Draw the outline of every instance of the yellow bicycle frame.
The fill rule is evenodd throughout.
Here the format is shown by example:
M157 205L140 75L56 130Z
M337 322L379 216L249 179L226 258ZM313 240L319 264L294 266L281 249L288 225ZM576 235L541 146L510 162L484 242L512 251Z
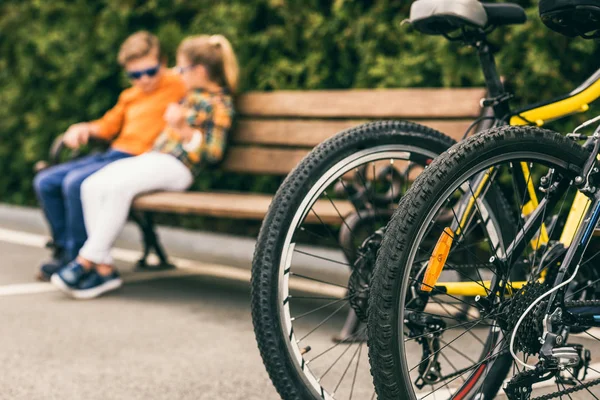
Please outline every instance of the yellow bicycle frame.
M525 125L534 124L541 127L546 123L566 116L587 111L591 103L600 97L600 70L580 87L565 97L550 103L539 106L519 113L510 118L510 125ZM590 200L580 192L577 192L559 241L565 248L570 246L582 219L590 204ZM441 292L456 296L488 296L491 282L485 280L482 284L475 282L438 282L434 285ZM522 163L521 166L524 174L530 201L523 208L524 215L529 215L539 205L535 192L535 188L529 177L529 169L526 163ZM467 205L457 229L456 233L463 229L471 214L474 210L475 198L472 196ZM534 249L548 242L549 238L545 226L543 224L539 235L530 243ZM489 180L483 178L474 192L474 196L480 194ZM518 289L527 282L511 282L511 288Z

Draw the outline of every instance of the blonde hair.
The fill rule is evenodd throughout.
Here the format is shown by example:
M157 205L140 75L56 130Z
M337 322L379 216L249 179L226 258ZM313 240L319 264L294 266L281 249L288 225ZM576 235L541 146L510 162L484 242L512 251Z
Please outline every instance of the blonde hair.
M129 62L146 56L154 52L160 62L161 58L160 45L158 38L154 35L146 31L138 31L127 38L121 46L118 55L118 63L123 66Z
M236 56L230 43L223 35L200 35L187 38L183 40L178 49L178 53L187 58L192 65L202 65L206 68L209 79L227 88L232 93L236 93L238 86L238 78L239 70Z

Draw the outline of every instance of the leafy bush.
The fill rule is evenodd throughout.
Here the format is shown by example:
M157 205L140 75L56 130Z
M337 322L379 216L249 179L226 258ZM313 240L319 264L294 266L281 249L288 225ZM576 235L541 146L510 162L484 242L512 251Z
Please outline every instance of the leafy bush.
M394 0L303 0L240 0L220 1L198 0L101 0L92 2L84 0L4 0L0 5L0 183L1 201L22 204L35 204L32 188L33 165L37 160L45 158L52 139L72 123L97 118L115 103L119 92L128 84L116 62L116 50L127 35L141 28L156 32L172 62L175 48L185 35L201 33L222 33L230 38L237 51L243 71L243 90L461 86L477 86L482 84L482 77L474 51L438 37L423 36L400 24L408 16L409 2ZM496 30L492 37L501 49L497 55L501 72L507 76L521 102L531 102L568 92L599 67L600 51L598 44L580 39L567 39L546 29L538 19L536 1L519 1L528 11L530 22L526 25ZM208 188L218 181L222 185L224 177L220 173L200 179L199 187ZM275 185L267 179L259 178L252 181L253 189L273 191ZM232 188L248 182L230 177L226 181Z

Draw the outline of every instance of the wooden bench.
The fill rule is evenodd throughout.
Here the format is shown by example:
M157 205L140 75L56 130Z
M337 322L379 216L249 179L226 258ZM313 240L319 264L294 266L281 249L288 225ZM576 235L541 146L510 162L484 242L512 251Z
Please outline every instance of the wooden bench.
M402 119L415 121L427 125L443 132L457 140L461 139L466 129L481 113L479 102L486 90L477 88L457 89L407 89L349 90L250 92L238 97L236 129L232 132L229 151L220 168L228 172L261 175L287 175L314 146L341 131L371 120L390 119ZM139 267L147 267L146 259L151 252L156 253L163 267L169 266L167 256L158 239L152 217L154 213L172 213L255 220L263 220L271 200L271 195L251 193L191 192L181 193L159 192L139 196L132 205L132 217L142 229L144 244L144 255L138 263ZM339 221L338 212L325 200L315 204L324 223ZM347 213L354 211L349 203Z

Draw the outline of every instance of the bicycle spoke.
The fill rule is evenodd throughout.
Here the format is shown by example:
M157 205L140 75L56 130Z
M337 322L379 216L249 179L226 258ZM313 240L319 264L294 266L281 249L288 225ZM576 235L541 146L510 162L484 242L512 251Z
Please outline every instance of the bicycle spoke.
M566 371L570 373L577 382L581 385L583 385L583 381L582 383L567 367ZM585 389L594 399L599 400L597 396L592 393L589 388L585 387Z
M351 237L356 240L354 233L350 227L347 223L346 220L341 214L339 210L331 198L327 193L327 191L322 192L327 198L335 210L343 224L348 228Z
M479 207L478 200L474 193L470 182L468 182L468 187L471 194L473 196L474 202L475 207L481 219L483 219L484 215L481 211ZM490 236L487 236L489 234L485 228L484 231L487 238L488 238L490 247L491 247L495 257L498 258L497 249L495 249L493 243L489 237ZM489 183L490 188L494 182L493 177ZM489 172L489 170L486 174L486 176L490 177ZM487 194L487 189L486 192Z
M360 343L357 349L353 355L349 363L343 373L338 383L333 391L333 395L337 391L342 382L346 375L349 369L352 364L352 362L362 347Z
M483 345L485 344L475 335L471 332L469 333L479 342ZM449 313L441 302L437 303L449 314Z
M312 310L304 313L298 316L291 317L291 321L296 321L306 316L323 309L328 307L332 305L340 303L340 302L349 300L352 296L347 296L345 297L337 300L326 304ZM355 293L353 296L356 295Z
M346 347L342 352L335 360L319 378L319 380L322 380L334 367L341 358L347 353L354 343L353 343Z
M600 342L600 338L599 338L594 335L593 335L586 330L586 331L583 332L585 333L589 336Z
M431 334L435 334L442 333L451 329L461 327L470 323L477 322L475 321L469 321L461 324L457 324L446 328L428 332L408 339L404 339L404 343L411 341L413 341L422 337L425 337ZM476 321L478 321L485 319L484 318L481 319Z
M338 342L334 345L320 353L318 355L307 361L307 365L309 363L315 362L314 361L330 351L336 348L340 345L343 344L347 344L347 343L355 338L360 337L360 335L362 335L367 331L367 327L365 327L360 330L350 335L341 341Z
M300 277L301 278L321 283L346 289L348 288L345 286L326 281L315 278L310 277L300 274L294 272L290 272L290 276Z
M442 353L441 351L440 356L442 356L454 370L455 372L459 372L459 371L446 355L445 355L443 351ZM461 374L460 376L464 384L464 382L466 382L464 378L463 379ZM446 384L447 386L447 383Z
M498 346L500 344L505 342L505 339L501 339L503 340L491 349L491 355L483 359L483 360L468 368L460 375L445 383L449 384L453 382L468 372L472 371L493 358L497 357L500 354L504 351L504 349L497 351L499 352L493 353L493 352ZM442 385L441 387L423 397L422 397L418 400L422 400L441 389Z
M576 229L577 231L581 225L585 216L585 214L582 214L579 219ZM544 272L548 270L552 265L548 265L540 270L537 276L539 276ZM528 281L528 283L533 283L535 280L536 276L532 275ZM583 263L580 264L583 265Z
M564 384L562 383L561 382L562 390L566 390L566 388ZM571 396L569 396L571 395L567 393L567 397L568 396L570 400L573 400ZM561 390L559 387L559 391Z
M294 249L294 253L295 252L311 257L319 259L333 263L343 265L349 267L350 267L350 264L335 260L325 257L313 254L303 251L302 250Z
M369 198L370 203L374 208L375 204L374 198L369 195L371 191L367 188L366 180L363 177L358 169L356 169L355 172L357 176L358 176L362 183L368 198ZM377 213L375 213L376 220L377 218L380 225L385 225L385 223L381 221Z
M330 239L326 237L310 230L305 228L306 227L300 226L299 230L319 239L328 240ZM352 252L352 250L341 245L337 239L335 241L337 246L346 254L345 251Z
M531 167L528 176L524 186L521 205L520 204L520 209L518 215L522 217L525 204L525 201L527 193L527 189L532 176ZM518 226L520 226L515 234L515 239L520 229L522 234L524 234L524 228L525 224L524 222L524 218L520 217L518 219ZM515 252L511 252L508 261L507 265L509 269L506 275L507 277L511 277L512 267L512 259ZM511 173L513 180L513 184L517 184L514 180L516 176L513 171L512 162L511 165ZM516 195L518 192L518 188L513 188L515 189L514 194ZM522 170L519 171L522 172Z
M338 300L341 298L337 297L329 297L309 296L296 296L288 295L289 299L305 299L324 300Z
M349 190L348 192L348 189L342 178L338 178L338 182L341 184L344 189L345 192L350 198L351 194ZM360 214L360 210L359 210L354 202L351 202L352 205L356 212L356 214L362 222L363 220Z
M342 304L342 305L327 317L320 323L308 333L298 340L298 342L300 342L313 333L328 321L334 316L341 310L345 307L346 307L346 304Z
M429 360L429 359L437 354L444 349L449 345L453 343L459 339L467 333L467 331L465 331L458 336L443 347L429 355L426 359L420 362L415 366L407 372L411 372L425 362ZM471 329L478 325L478 323L474 323Z
M583 260L582 264L585 264L589 262L597 256L600 255L600 251L596 252L595 254L584 261Z
M316 212L313 207L312 209L311 207L311 212L315 215L320 222L325 228L325 229L328 233L334 242L335 243L337 244L340 249L344 254L347 260L351 259L339 242L327 224L325 224L321 218Z
M358 355L356 366L354 373L351 389L349 400L351 400L353 396L354 388L358 371L362 349L362 343L359 348L360 348Z
M463 353L459 351L453 346L440 339L440 342L445 345L447 345L447 347L455 352L467 360L473 363L477 363L473 359L467 356Z

